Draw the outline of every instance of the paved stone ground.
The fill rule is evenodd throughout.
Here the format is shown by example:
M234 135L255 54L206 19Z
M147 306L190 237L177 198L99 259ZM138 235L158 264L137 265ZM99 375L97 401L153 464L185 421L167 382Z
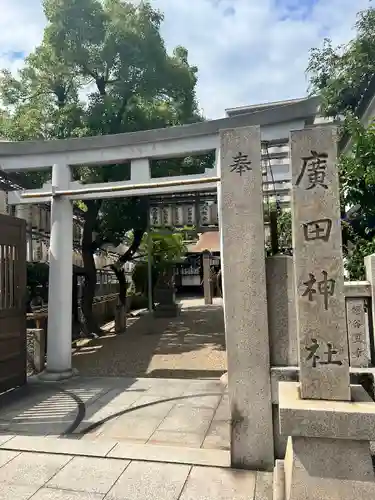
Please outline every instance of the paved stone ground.
M159 377L164 378L183 378L220 377L226 370L226 358L223 313L221 303L217 302L211 306L204 306L202 299L182 300L182 309L180 315L175 318L155 318L149 314L129 319L126 333L116 335L110 330L107 335L99 339L82 341L73 354L73 365L82 375L95 376Z
M183 464L77 456L66 454L31 453L0 449L0 483L2 500L176 500L272 500L272 474L233 470L228 468L218 468L194 466Z
M230 470L229 435L229 410L227 397L219 380L183 380L77 377L64 383L56 384L43 384L35 381L15 392L0 397L0 499L5 500L256 500L272 500L272 473L267 473Z
M268 473L230 470L229 435L229 410L228 397L217 377L225 371L224 325L220 303L205 308L200 300L184 301L181 316L168 320L158 320L145 316L139 317L125 335L111 336L89 343L75 353L75 365L83 373L126 373L128 377L77 377L60 384L39 383L35 378L25 387L0 397L0 499L8 500L272 500L272 475ZM149 378L129 378L131 374L142 375Z
M110 377L104 378L77 377L59 385L34 382L10 395L0 398L0 432L11 434L25 434L39 436L67 436L72 435L80 439L111 439L117 441L123 440L140 444L185 446L185 447L229 450L229 410L228 397L218 380L135 379Z

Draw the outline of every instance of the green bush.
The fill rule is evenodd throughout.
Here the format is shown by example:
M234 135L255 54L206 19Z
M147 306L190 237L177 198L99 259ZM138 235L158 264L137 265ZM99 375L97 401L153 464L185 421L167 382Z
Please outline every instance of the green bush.
M345 261L345 268L349 274L349 279L353 281L359 281L366 280L366 275L364 263L364 257L371 254L375 253L375 238L369 241L362 239L358 238L355 242L354 246L349 250L348 250Z

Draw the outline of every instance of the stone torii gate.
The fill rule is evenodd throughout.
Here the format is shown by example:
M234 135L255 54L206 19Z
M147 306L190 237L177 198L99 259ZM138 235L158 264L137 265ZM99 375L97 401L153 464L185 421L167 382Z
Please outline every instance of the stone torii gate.
M14 205L47 202L51 202L51 222L47 368L42 375L45 380L60 380L72 376L71 344L72 278L72 200L157 195L166 193L208 189L217 184L220 224L225 326L228 363L228 384L231 410L231 453L233 466L270 471L274 465L274 457L267 308L265 276L264 234L261 156L261 140L287 143L291 129L301 129L316 111L316 101L308 101L281 109L269 109L251 114L179 127L124 134L76 139L14 143L1 143L0 148L0 166L5 171L34 170L52 168L52 182L44 185L42 189L13 192L9 194L9 203ZM203 174L153 179L150 174L150 159L200 154L216 149L216 167ZM83 185L72 181L70 168L76 165L102 165L131 160L131 181Z

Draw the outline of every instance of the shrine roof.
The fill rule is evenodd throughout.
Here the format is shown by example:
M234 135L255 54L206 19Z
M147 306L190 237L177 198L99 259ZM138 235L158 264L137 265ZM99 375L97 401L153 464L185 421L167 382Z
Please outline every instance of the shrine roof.
M210 231L206 232L200 234L198 242L190 249L191 252L198 253L204 252L206 250L213 252L220 252L220 231Z

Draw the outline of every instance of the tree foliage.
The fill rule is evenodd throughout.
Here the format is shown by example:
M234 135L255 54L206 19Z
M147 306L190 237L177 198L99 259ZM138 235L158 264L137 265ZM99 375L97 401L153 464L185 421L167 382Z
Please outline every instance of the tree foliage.
M346 126L351 136L351 148L348 153L341 155L339 163L341 194L341 202L344 208L351 208L344 224L344 233L348 242L346 249L346 268L351 279L365 279L365 273L363 260L365 256L375 252L375 128L375 122L371 123L368 128L364 127L357 118L347 116Z
M345 265L351 279L365 279L363 257L375 251L375 176L374 172L375 158L375 123L371 123L367 130L356 116L358 106L375 73L375 8L371 7L358 13L355 25L356 35L348 44L335 47L330 39L325 39L321 48L315 48L311 50L307 72L310 82L310 93L321 95L321 110L324 115L333 117L344 116L342 131L346 132L351 139L351 150L341 155L339 162L341 210L344 217L342 226L345 257Z
M360 217L354 225L355 232L363 237L374 232L375 215L375 122L371 123L368 128L364 127L357 118L352 117L348 117L346 121L346 125L351 137L351 148L349 152L341 155L339 162L340 180L342 198L341 199L344 207L356 207L360 208ZM359 210L353 210L355 214L359 215Z
M157 283L159 275L166 267L179 262L187 250L186 246L184 242L182 233L176 233L164 234L156 232L152 232L144 235L139 251L141 257L135 267L133 274L133 280L136 291L144 294L148 293L148 260L149 254L151 254L152 272L152 281L154 288Z
M135 3L117 0L44 0L43 4L47 22L42 43L26 59L24 68L15 76L3 69L0 80L0 94L2 106L0 117L0 135L12 140L50 139L112 134L170 126L202 120L198 112L195 91L197 68L189 64L187 50L179 46L169 55L160 33L163 14L152 8L149 2ZM127 198L107 200L92 200L84 204L84 225L82 252L86 276L86 282L82 307L89 324L87 329L95 330L91 313L96 281L93 253L105 243L118 244L131 229L134 233L135 240L126 255L122 257L115 271L120 274L122 263L133 257L147 226L147 203L145 199ZM74 178L84 183L126 180L129 175L129 164L94 166L84 165L74 169ZM200 159L160 161L156 168L160 175L171 175L188 165L189 171L200 172L213 161L209 154ZM22 179L41 184L45 179L45 175L27 174Z
M375 10L373 6L358 13L355 25L356 35L348 44L335 47L330 39L326 38L321 48L313 48L310 53L310 57L307 72L310 84L310 93L320 95L322 99L322 113L327 116L336 116L344 114L348 111L354 111L365 89L375 72Z
M292 254L292 216L290 211L284 210L278 215L277 222L278 238L278 242L280 253L285 254Z

